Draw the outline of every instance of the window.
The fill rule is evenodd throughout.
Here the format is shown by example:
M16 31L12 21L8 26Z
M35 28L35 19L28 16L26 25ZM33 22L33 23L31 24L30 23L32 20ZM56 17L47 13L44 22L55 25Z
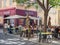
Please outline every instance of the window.
M14 0L10 0L10 5L12 5L13 1Z
M6 0L4 0L4 1L3 4L4 2L4 7L6 7Z
M2 6L2 1L0 1L0 9Z

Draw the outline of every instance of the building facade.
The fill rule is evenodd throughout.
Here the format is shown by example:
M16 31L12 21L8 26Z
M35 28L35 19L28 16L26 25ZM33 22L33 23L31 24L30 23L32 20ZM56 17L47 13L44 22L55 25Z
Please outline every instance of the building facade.
M3 19L0 19L0 22L2 22L0 24L2 23L3 24L3 23L6 23L7 22L6 19L4 19L5 18L12 15L21 15L21 16L26 16L26 13L28 13L29 14L29 16L37 17L37 12L36 12L36 9L32 8L32 7L25 9L25 6L22 6L22 5L17 5L17 3L15 2L16 0L2 0L0 5L0 17L3 18ZM19 22L20 24L25 21L23 19L21 19L17 21L17 19L15 20L16 22ZM13 23L14 22L14 20L10 20L11 23ZM1 21L1 20L3 20L3 21ZM32 9L33 9L33 10ZM5 21L4 20L5 20ZM16 23L15 23L16 24ZM19 24L18 25L19 25Z
M47 21L47 25L48 25L49 17L51 17L51 26L60 26L60 7L56 7L58 8L51 8L48 15ZM42 17L42 24L44 24L44 11L41 11L41 12L37 14L41 17Z
M22 6L24 5L17 4L15 1L17 0L1 0L0 3L0 23L4 22L2 21L5 14L6 15L15 15L15 14L24 16L25 14L26 16L26 12L27 12L31 13L28 15L31 15L37 17L37 16L42 18L41 21L42 19L42 24L44 24L44 11L41 9L36 10L36 8L32 6L31 7L26 9L25 6L27 5ZM51 18L51 25L54 26L60 26L60 20L59 22L60 18L60 7L56 8L52 8L49 13L49 15L47 20L48 20L50 15ZM2 19L1 20L1 18L2 18ZM12 22L13 22L13 21L12 20Z

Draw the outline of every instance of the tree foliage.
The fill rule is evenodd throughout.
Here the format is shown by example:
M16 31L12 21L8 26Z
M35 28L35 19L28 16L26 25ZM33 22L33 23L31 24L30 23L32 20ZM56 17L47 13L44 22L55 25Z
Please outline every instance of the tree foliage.
M53 6L57 6L58 5L59 7L60 3L60 0L49 0L50 5Z
M26 7L35 6L37 9L39 5L38 4L37 0L16 0L17 3L22 4L26 4L28 6ZM49 2L49 7L60 6L60 0L48 0ZM42 0L43 3L44 0ZM41 2L40 0L39 1Z

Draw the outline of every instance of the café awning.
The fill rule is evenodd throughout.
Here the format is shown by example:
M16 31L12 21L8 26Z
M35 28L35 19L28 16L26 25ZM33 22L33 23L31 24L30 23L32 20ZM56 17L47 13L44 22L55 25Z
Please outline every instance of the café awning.
M7 17L4 19L12 19L23 18L27 18L25 16L15 15Z
M34 20L38 20L40 18L29 16L29 18Z

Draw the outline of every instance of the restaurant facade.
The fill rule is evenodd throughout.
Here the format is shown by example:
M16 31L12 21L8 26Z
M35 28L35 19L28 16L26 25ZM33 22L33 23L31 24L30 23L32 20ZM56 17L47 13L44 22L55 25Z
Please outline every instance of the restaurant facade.
M5 18L9 16L16 15L26 16L27 12L29 16L37 17L37 12L35 11L25 10L13 8L9 8L7 9L0 9L0 18L1 16L0 21L0 25L4 25L3 24L8 22L9 23L10 21L11 25L13 22L15 25L19 25L20 24L25 25L25 19L5 19ZM31 20L31 22L35 22L33 21ZM6 20L10 20L8 21Z

